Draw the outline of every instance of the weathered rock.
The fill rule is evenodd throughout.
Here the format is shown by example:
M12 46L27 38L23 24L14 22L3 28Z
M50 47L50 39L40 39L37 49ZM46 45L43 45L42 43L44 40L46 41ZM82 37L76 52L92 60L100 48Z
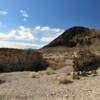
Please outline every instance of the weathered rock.
M78 71L84 72L85 70L85 72L97 70L99 67L100 66L99 57L92 53L91 51L87 50L81 50L77 51L74 55L73 62L73 68L75 72L80 72Z
M13 49L1 48L0 51L0 72L5 72L20 71L37 71L41 70L46 69L46 65L47 65L45 61L42 57L41 53L37 52L38 51L23 50Z

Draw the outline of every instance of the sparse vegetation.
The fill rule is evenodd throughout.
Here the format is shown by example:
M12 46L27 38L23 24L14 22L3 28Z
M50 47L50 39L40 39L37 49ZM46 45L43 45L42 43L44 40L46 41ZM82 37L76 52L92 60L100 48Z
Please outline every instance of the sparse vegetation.
M83 45L81 46L86 46L87 45L88 46L93 44L94 42L94 40L100 40L100 34L98 34L99 32L95 30L90 29L85 27L73 27L67 30L61 35L53 41L43 48L55 47L62 46L70 48L74 47L78 45L80 46Z
M98 67L100 64L100 60L99 62L100 58L91 52L92 51L86 50L80 50L76 52L73 59L73 68L74 72L76 72L80 75L84 75L82 76L86 75L84 76L88 75L86 73L90 71L94 73L95 72L96 74L96 70L100 67Z
M31 78L39 78L40 77L38 72L31 72L30 75Z
M69 84L73 82L72 78L66 75L60 75L56 77L56 80L58 84Z
M47 76L48 75L51 75L56 74L55 70L51 69L53 68L48 67L46 71Z
M26 50L12 49L4 48L0 48L0 70L1 74L2 72L6 72L21 71L36 71L45 70L47 66L47 64L45 60L43 59L42 54L36 51L32 50Z

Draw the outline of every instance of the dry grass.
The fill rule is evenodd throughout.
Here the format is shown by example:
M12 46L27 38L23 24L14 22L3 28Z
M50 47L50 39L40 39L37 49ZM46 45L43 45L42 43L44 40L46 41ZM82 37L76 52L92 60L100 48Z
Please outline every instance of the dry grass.
M70 76L64 75L60 75L56 77L56 82L59 84L69 84L73 82L72 78Z
M31 78L39 78L40 77L38 72L31 72L30 75Z
M48 67L46 71L47 76L48 75L51 75L56 74L55 70L51 69L53 68Z

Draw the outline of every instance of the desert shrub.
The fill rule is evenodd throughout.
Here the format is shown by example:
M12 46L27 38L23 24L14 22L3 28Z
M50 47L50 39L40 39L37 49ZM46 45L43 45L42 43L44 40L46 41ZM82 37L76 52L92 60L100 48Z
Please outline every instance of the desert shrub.
M56 81L60 84L69 84L73 82L72 78L66 75L60 75L56 77Z
M80 51L76 52L76 54L73 59L73 68L74 72L80 72L78 71L85 72L96 70L100 67L97 66L100 65L100 61L99 60L100 58L91 52L92 51L86 50L78 50Z
M39 76L40 78L39 73L35 72L31 72L30 75L31 78L39 78Z
M48 75L51 75L56 74L55 70L49 67L48 67L46 71L47 76Z
M33 66L35 67L32 67L33 72L35 70L36 71L45 70L46 69L48 65L46 61L42 59L39 59L35 62L33 62Z

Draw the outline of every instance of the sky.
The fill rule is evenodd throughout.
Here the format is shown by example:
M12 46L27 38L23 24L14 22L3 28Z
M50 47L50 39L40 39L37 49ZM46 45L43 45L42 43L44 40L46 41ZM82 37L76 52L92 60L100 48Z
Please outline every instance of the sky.
M0 0L0 47L17 48L18 48L24 49L31 48L35 49L43 47L45 45L46 45L54 39L61 34L67 29L74 26L82 26L86 27L99 29L100 27L100 0Z

